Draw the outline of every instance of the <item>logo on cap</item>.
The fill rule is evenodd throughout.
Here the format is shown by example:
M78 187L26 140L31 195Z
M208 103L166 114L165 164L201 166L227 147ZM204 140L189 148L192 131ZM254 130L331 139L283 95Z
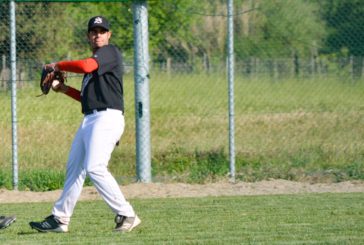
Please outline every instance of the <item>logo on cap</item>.
M95 17L94 24L101 24L102 22L102 18L101 17L97 17L96 19Z

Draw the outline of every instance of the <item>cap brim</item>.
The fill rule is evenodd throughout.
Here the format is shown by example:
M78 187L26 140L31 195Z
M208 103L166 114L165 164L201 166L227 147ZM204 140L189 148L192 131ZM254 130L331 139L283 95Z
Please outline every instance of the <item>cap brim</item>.
M106 27L102 25L96 25L98 24L91 26L93 27L88 28L88 31L90 31L96 28L101 28L107 31L109 31L109 28Z

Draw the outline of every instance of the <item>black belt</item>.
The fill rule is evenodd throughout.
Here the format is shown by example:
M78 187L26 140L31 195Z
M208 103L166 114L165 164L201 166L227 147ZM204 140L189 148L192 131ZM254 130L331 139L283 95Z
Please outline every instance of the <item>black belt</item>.
M96 112L105 111L108 109L106 108L97 108L99 109L88 110L84 112L84 115L88 115L93 114Z
M89 115L93 114L97 112L104 111L105 111L109 108L97 108L99 109L88 110L84 112L84 115ZM122 115L124 115L123 111L121 111Z

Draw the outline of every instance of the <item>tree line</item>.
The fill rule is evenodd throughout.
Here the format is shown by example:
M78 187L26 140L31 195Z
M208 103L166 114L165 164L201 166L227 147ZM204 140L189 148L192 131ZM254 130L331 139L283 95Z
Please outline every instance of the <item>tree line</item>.
M265 0L234 0L234 32L235 54L237 61L253 57L262 59L324 57L329 60L337 57L363 57L364 47L364 1L358 0L296 0L292 1L280 0L271 1ZM123 50L126 59L132 60L133 52L133 24L132 1L121 2L89 3L70 2L64 3L38 2L24 2L16 4L16 33L17 55L19 60L35 63L49 62L53 60L82 58L89 55L86 34L87 21L92 15L103 14L110 20L113 34L112 42ZM166 0L162 1L148 1L149 47L152 61L161 64L168 64L169 59L182 64L196 65L197 61L206 69L215 61L224 61L227 37L226 24L227 19L226 0L204 0L200 1L184 0ZM9 21L1 21L0 56L9 56ZM2 2L0 12L1 20L9 20L9 3ZM362 64L362 58L356 62Z

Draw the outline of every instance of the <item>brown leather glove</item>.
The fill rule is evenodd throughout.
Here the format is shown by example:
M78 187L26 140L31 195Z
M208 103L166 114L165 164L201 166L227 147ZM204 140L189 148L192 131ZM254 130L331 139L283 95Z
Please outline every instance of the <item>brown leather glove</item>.
M64 72L59 71L55 71L53 67L48 66L44 66L42 69L40 84L41 92L43 93L40 95L47 95L52 87L54 87L53 90L57 92L58 92L65 90L66 92L67 87L68 86L64 85L66 78L66 73Z

